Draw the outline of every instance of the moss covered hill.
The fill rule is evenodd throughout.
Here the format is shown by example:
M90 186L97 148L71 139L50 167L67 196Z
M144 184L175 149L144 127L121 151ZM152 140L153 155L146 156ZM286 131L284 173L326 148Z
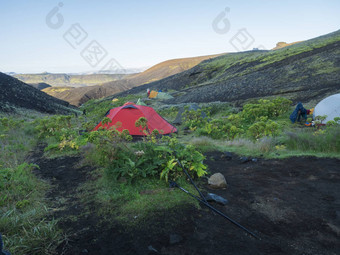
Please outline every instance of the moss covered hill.
M0 72L0 112L13 112L21 108L34 110L47 113L67 113L71 111L71 108L68 107L69 103L52 97L25 83L13 77Z
M340 30L335 32L316 38L276 50L268 51L252 51L228 54L204 61L200 64L186 71L152 83L135 88L120 95L139 93L147 88L180 91L171 103L194 102L227 101L241 103L249 99L276 96L283 96L294 101L300 100L306 102L315 99L319 99L329 94L340 92Z
M99 74L77 75L71 75L62 73L58 74L48 73L43 73L39 74L16 74L13 76L26 83L47 83L53 86L59 86L66 87L64 86L73 87L79 87L96 85L102 83L117 80L122 78L127 75L121 74Z
M78 88L60 91L56 91L49 88L43 91L53 96L63 100L67 101L76 106L80 105L86 102L91 99L96 99L109 96L132 88L140 85L145 84L162 79L169 76L182 72L189 69L198 64L204 60L218 56L219 55L212 55L208 56L204 56L189 58L176 59L165 61L154 66L141 73L136 74L128 76L123 79L101 84L97 86Z

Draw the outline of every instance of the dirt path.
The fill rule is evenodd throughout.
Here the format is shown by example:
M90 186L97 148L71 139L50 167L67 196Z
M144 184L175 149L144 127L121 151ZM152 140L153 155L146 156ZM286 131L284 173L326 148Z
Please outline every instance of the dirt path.
M31 157L31 161L39 165L39 169L36 173L39 177L47 181L52 185L52 189L47 193L47 199L50 201L51 213L50 217L59 220L58 225L64 232L67 238L58 248L58 254L113 254L109 241L107 246L104 242L108 239L113 238L118 241L120 240L115 235L120 232L114 230L114 224L110 228L110 232L103 224L100 217L95 214L96 209L93 202L82 202L81 196L83 191L79 189L88 179L92 170L90 167L78 167L81 161L81 157L62 157L51 159L42 158L44 145L41 145ZM112 249L119 248L119 245L115 244ZM106 231L113 233L109 235Z
M58 254L184 254L320 254L335 255L340 248L339 242L340 232L340 190L339 183L340 159L295 158L284 160L262 160L241 164L237 155L230 160L223 158L220 152L208 153L206 162L209 166L211 173L220 172L224 174L228 183L227 190L211 190L205 185L206 190L220 195L230 200L227 206L214 205L219 209L260 236L262 240L256 240L221 217L204 208L200 210L186 206L169 211L159 211L138 229L127 229L114 222L107 222L96 214L98 208L91 202L84 202L78 197L83 192L78 188L90 177L91 167L79 167L80 157L67 157L48 159L42 157L42 145L30 159L41 167L36 174L53 184L47 196L53 209L51 216L59 220L59 225L68 235L68 239L58 249Z

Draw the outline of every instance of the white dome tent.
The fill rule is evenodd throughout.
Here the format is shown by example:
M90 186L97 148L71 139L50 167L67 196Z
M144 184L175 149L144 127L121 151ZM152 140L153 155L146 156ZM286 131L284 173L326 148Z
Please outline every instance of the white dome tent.
M334 119L336 117L340 117L340 92L339 94L335 94L324 99L319 102L315 107L313 114L313 118L314 120L316 116L320 116L327 115L327 117L324 122L325 124L329 121Z

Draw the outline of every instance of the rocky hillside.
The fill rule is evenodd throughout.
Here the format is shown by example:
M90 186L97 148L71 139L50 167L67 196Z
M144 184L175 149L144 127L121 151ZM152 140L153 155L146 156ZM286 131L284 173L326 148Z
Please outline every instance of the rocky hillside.
M138 93L148 88L174 90L178 92L172 94L176 97L168 103L223 101L241 103L246 100L274 96L284 96L293 100L306 102L314 99L318 100L330 94L340 92L340 29L339 31L273 51L252 51L228 54L213 59L207 60L189 70L149 84L134 88L119 95Z
M46 113L58 113L62 114L70 112L69 103L55 98L46 94L31 86L13 77L0 72L0 112L13 112L20 108L30 109Z
M219 55L213 55L209 56L203 56L190 58L186 58L170 60L160 63L152 67L141 73L133 75L128 76L124 79L114 81L106 83L101 84L97 86L86 87L64 90L61 91L50 89L43 90L48 94L58 98L69 102L74 105L78 106L86 102L91 99L96 99L109 96L132 88L140 85L145 84L162 79L169 76L182 72L189 69L198 64L204 60L218 56Z
M43 73L39 74L16 74L13 76L26 83L47 83L52 86L71 87L80 87L97 85L98 84L112 81L121 79L127 75L121 74L98 74L76 75L71 75L62 73L58 74L48 73Z

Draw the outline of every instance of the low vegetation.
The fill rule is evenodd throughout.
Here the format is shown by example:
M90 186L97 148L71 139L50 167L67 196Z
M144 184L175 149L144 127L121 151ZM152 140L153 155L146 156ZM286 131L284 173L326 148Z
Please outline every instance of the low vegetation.
M160 136L161 130L149 131L146 118L140 118L135 124L146 137L137 141L130 136L127 130L119 133L115 128L90 132L99 121L103 119L108 109L121 105L127 101L136 101L139 96L130 96L116 100L91 100L82 107L83 116L65 115L20 117L0 116L0 232L4 233L5 246L15 254L47 254L52 252L61 241L63 236L55 221L47 218L49 211L44 197L49 185L36 177L33 170L40 167L26 162L27 155L39 142L45 144L45 157L59 157L67 155L82 155L86 160L82 163L94 166L93 178L82 188L89 191L85 197L92 200L100 208L97 213L104 218L113 218L128 226L142 224L143 220L158 211L189 203L198 206L196 202L184 193L172 192L168 185L168 180L175 180L188 190L196 193L186 180L179 162L186 168L191 176L197 180L209 172L205 165L203 152L210 150L232 151L244 155L271 157L282 157L297 155L338 156L340 151L340 119L336 118L326 126L305 127L303 123L291 124L288 117L292 109L292 102L286 98L261 99L247 103L239 110L227 104L215 105L207 105L196 111L187 110L183 113L184 121L177 136ZM163 117L173 120L180 107L168 107L161 110ZM320 125L324 117L319 116ZM111 121L107 118L102 121Z
M0 118L0 224L0 232L4 234L4 241L8 249L14 254L47 254L53 251L62 238L61 232L56 227L56 221L52 220L46 220L45 216L48 214L48 206L44 199L45 192L50 187L35 176L34 169L40 166L24 162L28 152L36 146L37 142L37 133L31 120L21 117L12 117L6 116Z

